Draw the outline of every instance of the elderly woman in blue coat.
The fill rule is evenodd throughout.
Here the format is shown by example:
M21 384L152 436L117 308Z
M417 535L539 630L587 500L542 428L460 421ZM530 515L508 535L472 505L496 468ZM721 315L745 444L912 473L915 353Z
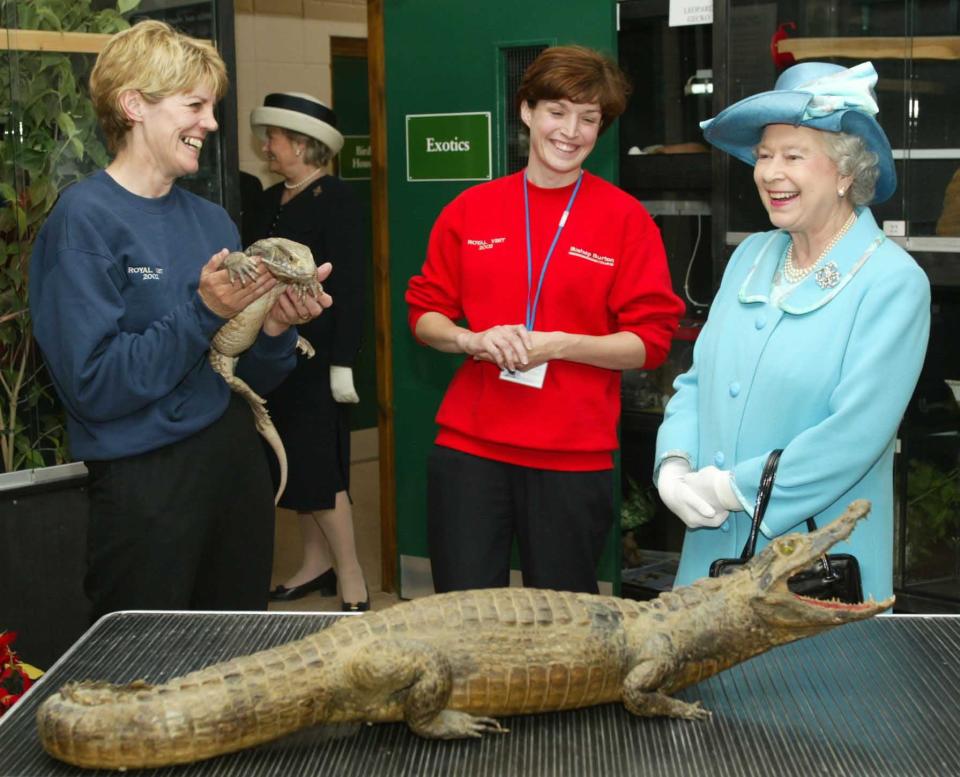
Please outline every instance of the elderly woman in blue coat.
M771 450L784 449L757 548L785 532L804 531L807 516L822 525L837 517L853 499L869 499L872 513L836 551L855 554L860 564L865 597L883 598L892 594L893 538L893 461L897 429L921 370L929 333L930 288L925 272L879 228L867 205L888 199L897 186L890 143L874 117L878 110L872 91L878 76L869 62L851 68L812 62L795 65L782 73L773 90L741 100L703 124L706 140L754 167L754 181L775 230L749 236L732 255L695 350L692 368L678 378L658 436L654 478L663 502L687 525L676 583L683 586L706 574L713 559L738 556L747 536L763 466Z

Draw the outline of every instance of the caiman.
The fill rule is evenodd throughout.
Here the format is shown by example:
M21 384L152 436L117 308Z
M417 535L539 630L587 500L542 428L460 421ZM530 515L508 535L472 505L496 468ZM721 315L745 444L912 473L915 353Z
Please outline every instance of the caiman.
M124 686L93 682L69 683L43 702L36 714L40 740L50 755L80 767L117 769L155 767L198 760L256 745L314 724L404 721L415 734L430 738L460 738L507 731L493 717L571 709L620 701L632 714L701 720L711 714L699 705L670 695L766 650L884 611L894 600L848 604L804 598L789 592L787 578L809 565L850 532L869 511L869 502L855 501L839 519L815 532L778 537L738 571L720 578L707 578L644 603L607 596L518 588L466 591L426 597L360 616L349 616L304 639L206 668L156 686L140 681Z
M234 374L238 356L253 345L261 330L266 317L279 296L290 286L295 287L301 299L308 294L315 297L323 290L316 276L317 267L309 246L283 238L266 238L253 243L243 252L235 251L228 254L221 265L228 270L230 280L244 283L256 277L257 267L261 262L278 281L271 290L250 304L221 327L212 340L209 356L211 367L223 377L231 389L246 399L254 413L256 428L269 444L277 457L280 477L275 502L279 502L287 481L287 460L282 442L265 406L265 401L245 382ZM310 358L316 352L305 338L298 336L296 347Z

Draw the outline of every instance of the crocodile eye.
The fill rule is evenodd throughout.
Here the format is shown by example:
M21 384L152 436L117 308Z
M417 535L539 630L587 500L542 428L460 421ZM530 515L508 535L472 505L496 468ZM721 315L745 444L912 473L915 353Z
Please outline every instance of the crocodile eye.
M792 555L796 548L795 542L792 540L781 540L779 543L779 551L782 555L787 556Z

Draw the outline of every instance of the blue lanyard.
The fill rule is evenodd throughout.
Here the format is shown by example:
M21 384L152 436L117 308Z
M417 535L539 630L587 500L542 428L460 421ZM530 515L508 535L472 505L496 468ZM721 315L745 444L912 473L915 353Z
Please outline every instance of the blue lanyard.
M568 218L582 182L583 176L582 169L579 175L566 207L559 221L556 233L546 255L539 278L532 305L530 299L530 291L532 283L532 259L530 214L527 179L527 174L525 169L523 178L526 233L526 240L528 285L526 301L526 328L532 331L544 279L547 268L559 238Z

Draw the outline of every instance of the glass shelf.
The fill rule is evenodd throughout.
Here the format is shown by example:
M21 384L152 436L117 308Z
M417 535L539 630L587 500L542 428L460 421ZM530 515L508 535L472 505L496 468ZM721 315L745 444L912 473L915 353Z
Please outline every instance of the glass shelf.
M652 216L709 216L711 212L710 203L704 200L656 200L640 199L643 205Z
M850 66L866 60L872 61L879 75L876 93L880 110L878 118L894 149L899 188L890 200L872 208L877 221L902 225L902 234L891 235L926 267L929 254L960 253L960 167L960 124L956 120L956 94L960 92L960 7L950 0L905 0L897 3L842 0L828 4L815 0L726 0L717 10L718 27L714 37L726 40L727 63L715 63L715 71L726 75L715 82L715 111L747 95L771 88L778 74L793 62L815 60ZM723 160L727 171L722 188L727 210L714 226L714 246L727 256L746 234L770 227L759 201L749 167L736 161ZM960 285L960 264L951 272L939 272L938 280ZM789 36L770 46L771 35L782 25Z

